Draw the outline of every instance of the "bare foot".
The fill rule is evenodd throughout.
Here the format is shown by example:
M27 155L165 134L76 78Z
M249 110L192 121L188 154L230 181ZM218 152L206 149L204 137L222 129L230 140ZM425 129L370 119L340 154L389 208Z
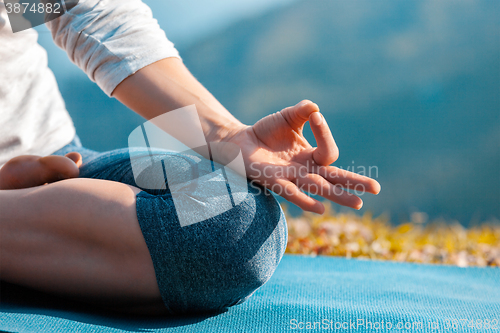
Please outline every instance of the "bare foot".
M62 156L56 156L54 155L43 157L32 155L24 155L16 157L8 161L0 170L0 190L28 188L54 182L65 179L78 177L79 173L79 168L82 163L82 158L80 154L76 152L72 152Z

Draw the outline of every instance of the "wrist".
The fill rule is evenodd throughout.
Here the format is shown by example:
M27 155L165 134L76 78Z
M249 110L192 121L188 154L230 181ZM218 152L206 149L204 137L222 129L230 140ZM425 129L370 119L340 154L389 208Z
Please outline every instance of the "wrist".
M239 133L245 130L250 126L244 124L235 118L231 119L222 119L218 118L216 123L212 123L208 126L209 128L206 134L206 138L207 142L226 142L230 141Z

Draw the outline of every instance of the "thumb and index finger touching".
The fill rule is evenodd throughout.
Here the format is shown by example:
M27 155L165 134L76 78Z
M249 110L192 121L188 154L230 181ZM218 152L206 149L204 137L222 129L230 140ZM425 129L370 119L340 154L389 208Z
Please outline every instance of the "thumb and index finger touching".
M313 155L314 162L322 166L326 166L331 164L337 160L339 155L339 151L327 122L319 111L318 105L308 100L304 100L296 105L285 109L281 113L293 129L297 130L301 130L306 122L309 121L313 133L316 140L317 146L314 150Z

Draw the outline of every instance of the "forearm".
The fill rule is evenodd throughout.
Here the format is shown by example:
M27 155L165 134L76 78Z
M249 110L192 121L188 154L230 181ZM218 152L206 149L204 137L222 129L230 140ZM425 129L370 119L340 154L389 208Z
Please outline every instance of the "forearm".
M184 65L179 58L167 58L145 67L119 84L112 95L124 104L147 119L151 119L170 111L183 107L194 104L198 112L204 134L209 142L218 141L231 135L245 126L240 122L220 104L214 96L198 82Z

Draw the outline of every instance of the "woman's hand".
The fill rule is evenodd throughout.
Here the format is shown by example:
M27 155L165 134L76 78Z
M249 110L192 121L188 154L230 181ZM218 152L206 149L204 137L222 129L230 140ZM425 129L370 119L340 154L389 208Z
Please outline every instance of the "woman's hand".
M165 113L185 106L195 104L206 139L210 143L234 143L240 147L245 162L246 176L255 182L269 189L305 210L320 213L324 213L324 206L318 201L313 199L302 191L318 195L340 204L358 209L363 205L360 198L343 189L363 190L375 194L380 191L380 186L375 180L330 166L338 158L338 150L328 126L314 103L305 101L264 118L251 127L243 125L220 104L191 74L178 58L167 58L145 67L123 81L113 92L113 96L145 118L152 119ZM303 136L302 127L309 120L318 145L317 149L312 147ZM233 155L222 144L217 149L225 151L218 156Z
M317 105L309 101L303 101L298 104L263 118L252 126L243 127L234 134L228 137L227 141L237 144L241 149L245 164L247 176L254 182L272 191L305 210L321 214L325 211L323 204L304 193L319 195L338 204L358 209L362 207L362 199L344 189L350 189L377 194L380 190L380 185L376 180L329 165L337 160L339 152L329 128ZM309 121L318 146L313 148L303 136L303 126Z

